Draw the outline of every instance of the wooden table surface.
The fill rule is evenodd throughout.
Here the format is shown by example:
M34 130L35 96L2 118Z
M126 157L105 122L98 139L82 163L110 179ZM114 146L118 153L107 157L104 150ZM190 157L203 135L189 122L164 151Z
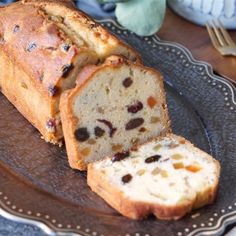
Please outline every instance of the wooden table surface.
M229 78L236 82L236 57L229 56L223 57L213 46L208 35L206 28L192 23L179 16L169 9L167 9L167 13L162 27L157 34L161 39L165 40L179 43L183 45L189 49L193 55L195 59L207 62L212 65L214 70L221 75ZM236 43L236 30L228 31Z

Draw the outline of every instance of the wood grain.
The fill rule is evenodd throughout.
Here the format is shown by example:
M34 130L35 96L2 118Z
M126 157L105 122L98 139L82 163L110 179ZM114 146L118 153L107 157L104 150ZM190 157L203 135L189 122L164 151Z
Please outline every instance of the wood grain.
M206 61L212 65L214 70L223 76L229 77L231 79L236 82L236 57L229 56L223 57L213 46L207 32L206 28L192 23L179 16L169 9L167 9L167 13L163 24L161 29L157 34L160 38L164 40L176 42L181 44L188 48L192 53L195 59ZM228 31L236 43L236 30L232 31Z

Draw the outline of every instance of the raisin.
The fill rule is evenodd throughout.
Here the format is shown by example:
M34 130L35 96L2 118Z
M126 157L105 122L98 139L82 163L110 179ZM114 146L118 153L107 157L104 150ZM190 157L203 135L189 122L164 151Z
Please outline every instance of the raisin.
M120 161L124 159L130 155L129 151L125 152L119 152L114 155L111 160L113 162Z
M55 96L59 91L58 87L56 86L50 85L48 88L49 94L51 97Z
M142 118L133 118L135 119L131 119L126 125L125 129L127 130L131 130L136 128L140 126L144 123L144 119Z
M130 174L126 174L128 175L124 175L122 178L122 181L124 184L130 182L132 179L132 175Z
M46 124L46 128L49 132L53 133L56 132L56 124L55 120L51 118L51 119L48 120Z
M71 46L68 44L66 43L62 45L63 50L67 52L68 52Z
M30 43L27 48L28 53L29 52L31 52L37 47L36 43Z
M88 131L86 127L81 127L83 128L78 128L74 133L76 140L80 141L78 142L83 142L89 139L90 136Z
M13 30L14 33L16 33L20 30L20 26L19 25L15 25L14 29Z
M122 83L125 88L127 88L131 86L133 82L133 80L129 77L128 77L124 79Z
M141 110L143 109L143 105L142 102L138 101L136 101L136 102L131 105L130 104L127 108L127 111L131 113L136 113Z
M113 136L117 129L118 128L114 128L111 122L104 119L98 119L97 121L102 123L106 125L110 130L109 135L111 138Z
M102 137L104 134L105 132L106 131L101 128L97 126L96 126L94 130L95 136L98 137Z
M149 163L147 164L158 161L161 157L161 155L154 155L145 159L145 163Z
M72 64L67 64L63 66L62 69L62 78L66 78L69 74L70 72L74 67Z

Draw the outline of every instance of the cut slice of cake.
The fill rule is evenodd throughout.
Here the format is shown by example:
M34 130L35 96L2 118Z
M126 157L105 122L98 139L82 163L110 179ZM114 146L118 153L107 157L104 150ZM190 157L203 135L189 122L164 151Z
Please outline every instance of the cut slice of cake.
M220 172L220 166L219 162L206 153L195 147L188 141L181 137L169 133L166 137L160 137L128 152L118 153L101 161L93 163L88 165L88 185L110 205L123 215L133 219L142 219L153 213L158 218L167 220L180 218L193 209L201 207L214 201L217 190Z
M87 164L101 159L108 155L124 150L126 150L135 145L143 143L152 138L170 130L170 124L168 116L162 78L159 72L141 65L131 63L121 57L113 56L108 58L104 64L100 66L91 66L84 68L77 79L77 84L76 88L67 91L61 96L60 107L63 129L69 162L71 167L80 170L86 169Z

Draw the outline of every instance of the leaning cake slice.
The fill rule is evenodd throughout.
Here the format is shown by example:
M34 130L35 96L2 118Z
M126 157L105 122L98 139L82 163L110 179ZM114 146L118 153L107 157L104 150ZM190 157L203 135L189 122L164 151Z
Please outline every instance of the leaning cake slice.
M220 172L220 167L219 162L212 158L211 156L195 147L189 142L183 138L169 133L166 137L160 137L128 152L118 153L101 161L94 163L88 165L88 185L109 204L123 215L133 219L141 219L146 217L150 214L154 214L157 218L169 220L172 219L178 219L182 217L191 210L213 202L216 195Z
M112 56L106 60L105 64L98 66L89 66L84 68L77 79L77 84L76 88L65 92L61 98L60 107L63 130L70 167L81 170L86 169L87 164L101 159L107 156L145 142L151 138L157 136L170 130L170 124L168 116L162 78L159 72L141 65L132 63L120 57Z

